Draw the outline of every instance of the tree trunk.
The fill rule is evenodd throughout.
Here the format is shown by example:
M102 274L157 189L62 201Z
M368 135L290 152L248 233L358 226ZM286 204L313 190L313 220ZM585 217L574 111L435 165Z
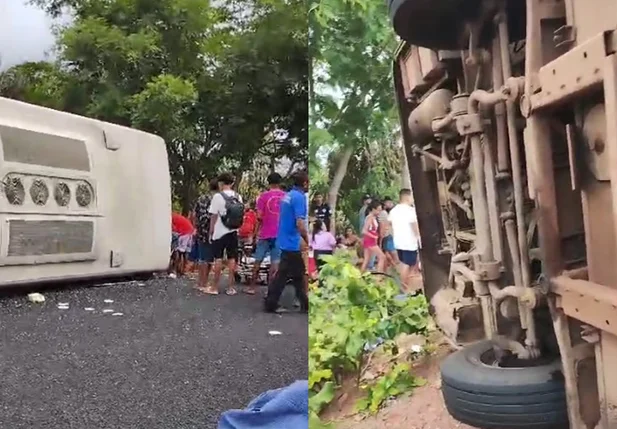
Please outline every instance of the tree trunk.
M183 215L188 216L191 210L193 203L196 198L196 188L194 183L191 177L185 177L182 181L181 185L180 196L180 201L182 213Z
M336 207L339 191L346 173L350 159L354 152L354 147L349 147L345 149L340 158L332 181L328 193L328 203L331 209L330 230L334 233L336 224Z
M235 180L234 186L237 191L239 189L242 183L244 176L243 172L242 171L238 171L234 173L235 179Z

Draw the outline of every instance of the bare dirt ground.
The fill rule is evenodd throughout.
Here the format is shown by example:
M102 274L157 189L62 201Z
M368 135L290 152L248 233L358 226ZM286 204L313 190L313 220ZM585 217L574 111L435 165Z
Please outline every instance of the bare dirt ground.
M328 412L328 417L334 421L336 429L468 429L475 429L452 419L445 408L440 390L440 381L439 364L452 350L449 345L430 339L432 343L437 345L434 351L429 355L416 361L413 366L414 375L424 378L427 383L423 386L415 389L413 393L393 401L389 404L376 415L364 418L353 414L353 404L357 398L357 393L344 393L339 400L338 408Z

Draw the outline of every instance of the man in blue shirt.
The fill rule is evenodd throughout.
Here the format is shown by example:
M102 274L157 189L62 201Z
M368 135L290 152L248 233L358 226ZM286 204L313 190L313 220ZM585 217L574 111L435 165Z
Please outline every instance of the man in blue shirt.
M294 173L293 180L294 186L280 202L279 225L277 244L281 252L281 257L278 272L269 285L265 306L265 312L276 312L279 307L279 299L287 283L291 281L295 288L301 311L308 312L308 297L305 288L305 280L306 269L302 253L302 239L308 244L308 232L306 226L306 221L308 213L308 208L306 200L306 193L308 186L308 176L306 171Z

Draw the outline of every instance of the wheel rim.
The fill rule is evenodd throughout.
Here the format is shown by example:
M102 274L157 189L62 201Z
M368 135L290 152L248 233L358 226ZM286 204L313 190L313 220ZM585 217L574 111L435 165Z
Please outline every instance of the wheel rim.
M534 359L520 359L515 355L508 351L504 351L494 346L480 354L479 360L483 365L503 369L515 369L528 368L547 365L551 363L556 359L552 356L544 356Z

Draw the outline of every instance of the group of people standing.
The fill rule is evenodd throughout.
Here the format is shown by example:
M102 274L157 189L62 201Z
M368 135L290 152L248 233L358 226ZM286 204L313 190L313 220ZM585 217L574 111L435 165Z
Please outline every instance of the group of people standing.
M388 196L381 201L373 199L369 196L365 196L360 213L360 230L362 234L363 260L362 270L373 269L379 272L385 272L389 266L397 268L404 288L408 290L411 286L411 278L417 272L418 250L421 245L416 212L413 202L412 193L410 189L402 189L399 193L399 200L396 205Z
M337 240L330 231L331 210L320 193L314 195L312 208L313 230L310 243L316 259L318 270L323 263L319 257L325 254L332 254L336 248L361 248L362 260L361 269L365 271L372 270L379 272L387 272L388 268L395 268L399 273L403 286L407 291L411 286L411 280L417 271L418 261L418 250L420 246L420 237L417 222L416 210L413 204L412 192L408 189L402 189L399 194L399 199L396 204L389 196L379 200L367 195L363 197L362 206L359 212L359 224L360 238L355 234L352 228L347 228L344 235Z
M182 221L182 216L172 213L172 229L178 237L174 252L185 258L190 246L191 236L195 241L192 246L196 249L195 261L198 266L198 278L196 288L207 295L218 295L224 261L226 261L229 276L226 288L226 295L237 295L235 276L241 245L254 245L254 255L255 261L250 285L245 290L245 294L256 295L259 268L266 257L270 256L270 272L268 290L264 306L267 312L276 312L279 308L279 299L287 283L294 285L301 311L308 312L308 281L306 277L308 234L307 230L308 208L306 194L308 187L308 174L302 171L292 175L293 183L288 192L282 189L282 177L276 172L268 176L268 189L261 193L255 202L254 220L250 220L252 208L245 206L240 195L233 189L235 178L229 173L223 173L209 183L209 190L198 198L194 205L189 219ZM208 280L212 270L212 281Z

